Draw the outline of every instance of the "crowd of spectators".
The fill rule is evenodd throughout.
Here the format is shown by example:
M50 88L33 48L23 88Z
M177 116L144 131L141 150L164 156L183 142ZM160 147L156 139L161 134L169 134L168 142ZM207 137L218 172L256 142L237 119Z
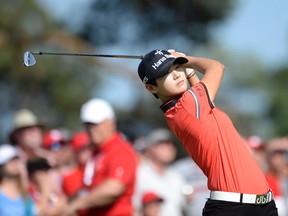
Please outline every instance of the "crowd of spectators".
M202 214L202 209L209 194L207 187L207 179L194 162L189 157L175 160L177 151L174 138L168 129L162 128L156 128L146 135L138 137L134 140L127 140L127 136L117 129L117 123L114 111L110 104L103 100L94 98L84 104L79 112L80 117L79 124L83 124L82 130L73 132L57 128L47 128L31 110L25 109L18 110L15 114L13 120L13 127L7 137L7 142L0 145L0 215L12 216L46 216L78 215L82 216L97 215L109 216L116 215L151 216L198 216ZM284 216L288 214L288 137L275 137L265 142L260 136L243 137L255 159L265 174L271 188L274 193L279 215Z

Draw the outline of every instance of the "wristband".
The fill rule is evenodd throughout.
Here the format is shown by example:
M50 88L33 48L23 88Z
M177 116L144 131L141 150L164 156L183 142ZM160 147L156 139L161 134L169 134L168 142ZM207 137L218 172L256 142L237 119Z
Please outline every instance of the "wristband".
M192 77L196 74L196 70L195 72L194 69L190 68L186 68L185 71L187 79L191 78Z

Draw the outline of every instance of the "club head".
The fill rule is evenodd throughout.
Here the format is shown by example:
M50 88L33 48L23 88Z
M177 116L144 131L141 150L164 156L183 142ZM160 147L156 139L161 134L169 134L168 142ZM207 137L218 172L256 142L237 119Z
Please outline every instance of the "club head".
M24 65L27 66L32 66L36 64L36 60L32 53L30 51L26 51L24 54L23 61Z

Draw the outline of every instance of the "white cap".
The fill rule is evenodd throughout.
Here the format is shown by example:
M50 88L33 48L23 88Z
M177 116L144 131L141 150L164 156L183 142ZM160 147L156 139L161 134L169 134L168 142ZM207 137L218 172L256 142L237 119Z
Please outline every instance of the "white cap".
M8 162L15 157L19 156L17 149L11 145L7 144L4 144L0 145L0 165L6 164Z
M98 99L94 98L96 99L92 99L82 105L81 110L80 118L83 123L92 123L97 124L102 122L107 119L114 119L115 115L114 111L112 107L109 103L102 99Z

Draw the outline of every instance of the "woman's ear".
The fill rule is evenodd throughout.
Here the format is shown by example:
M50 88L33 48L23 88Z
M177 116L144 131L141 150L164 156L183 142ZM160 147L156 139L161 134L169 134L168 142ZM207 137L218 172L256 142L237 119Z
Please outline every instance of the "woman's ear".
M151 84L146 84L145 86L148 91L153 94L157 94L157 90L155 86Z

